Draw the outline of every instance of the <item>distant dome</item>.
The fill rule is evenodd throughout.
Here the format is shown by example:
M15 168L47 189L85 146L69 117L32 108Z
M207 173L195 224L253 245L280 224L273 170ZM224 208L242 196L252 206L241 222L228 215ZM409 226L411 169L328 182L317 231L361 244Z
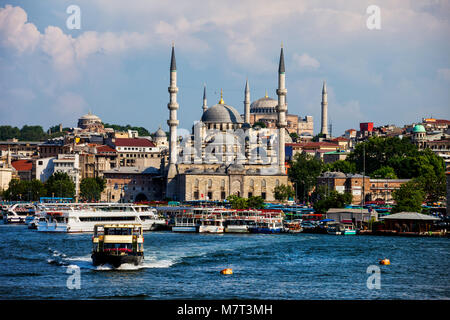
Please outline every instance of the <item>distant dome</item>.
M415 125L413 129L413 133L426 133L426 131L423 125L418 124L416 125Z
M84 115L81 118L80 116L80 120L96 120L101 121L101 119L97 116L93 114L90 111L88 114Z
M253 113L275 113L277 112L276 108L278 104L278 101L267 96L264 97L259 99L250 104L250 112Z
M158 138L165 138L167 137L165 132L163 132L165 131L161 129L161 126L155 133L155 137Z
M202 122L217 123L242 123L244 122L242 118L238 112L231 106L224 104L217 104L207 109L203 114L201 120Z

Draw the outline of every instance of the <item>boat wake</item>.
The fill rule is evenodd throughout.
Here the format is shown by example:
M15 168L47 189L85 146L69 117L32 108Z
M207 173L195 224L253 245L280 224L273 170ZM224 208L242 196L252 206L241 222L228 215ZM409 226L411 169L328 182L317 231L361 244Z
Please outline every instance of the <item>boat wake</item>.
M49 264L57 266L62 266L66 267L73 266L79 267L81 269L85 269L99 271L108 271L112 270L119 271L127 271L144 269L157 268L169 268L176 263L175 259L158 259L154 257L144 258L143 263L139 265L127 264L123 264L117 268L107 264L99 266L94 266L92 263L92 259L90 254L83 256L73 257L69 257L65 254L53 249L49 248L51 255L47 260Z

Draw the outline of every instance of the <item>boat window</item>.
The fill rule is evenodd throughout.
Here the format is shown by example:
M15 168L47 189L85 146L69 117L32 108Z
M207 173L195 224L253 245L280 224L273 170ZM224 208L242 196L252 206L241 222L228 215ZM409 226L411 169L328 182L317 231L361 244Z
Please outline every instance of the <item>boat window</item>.
M130 228L108 228L106 229L105 230L105 235L131 235L132 233L132 229Z

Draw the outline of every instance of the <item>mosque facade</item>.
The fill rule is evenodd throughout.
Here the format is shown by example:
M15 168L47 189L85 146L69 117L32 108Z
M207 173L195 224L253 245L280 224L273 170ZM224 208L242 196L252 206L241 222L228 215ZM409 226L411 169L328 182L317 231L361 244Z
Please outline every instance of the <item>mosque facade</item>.
M259 196L268 201L275 201L274 190L276 186L289 184L285 163L285 143L290 141L288 123L291 119L287 115L284 54L281 47L278 75L277 100L272 99L266 104L270 105L271 116L274 125L264 128L252 127L252 113L254 117L257 105L253 104L253 113L250 101L250 90L248 80L245 85L244 94L244 112L243 116L232 106L225 103L222 92L220 102L208 108L205 88L203 98L202 115L199 121L193 124L191 134L180 139L177 133L178 124L177 113L180 107L177 102L177 72L174 46L172 52L170 70L170 84L168 89L170 99L168 104L169 116L167 123L169 127L168 155L167 162L163 164L166 187L165 197L180 201L203 200L224 200L230 195L237 195L242 197Z

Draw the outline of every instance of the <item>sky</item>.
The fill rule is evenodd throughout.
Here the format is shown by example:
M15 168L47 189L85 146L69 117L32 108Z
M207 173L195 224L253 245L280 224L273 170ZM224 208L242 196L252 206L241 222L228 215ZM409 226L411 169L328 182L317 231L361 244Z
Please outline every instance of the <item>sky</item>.
M179 91L178 95L180 128L188 129L201 117L204 85L207 89L208 106L217 105L222 87L225 102L243 113L245 80L249 81L252 102L264 96L267 89L269 97L276 98L278 64L281 44L285 55L288 112L303 117L311 114L314 118L314 134L320 132L321 93L323 80L327 81L328 97L328 118L332 125L332 135L337 136L352 128L358 129L360 122L374 122L375 126L394 124L400 126L421 121L425 116L450 120L450 1L364 0L280 0L169 1L137 0L77 0L0 1L0 125L41 125L45 130L60 123L65 127L75 127L79 117L91 111L107 123L145 127L153 133L160 126L168 132L169 72L171 45L175 43ZM73 13L66 10L71 4L80 7L80 29L69 29L67 23ZM373 11L367 11L372 4L379 7L379 29L368 29L367 21L373 21Z

